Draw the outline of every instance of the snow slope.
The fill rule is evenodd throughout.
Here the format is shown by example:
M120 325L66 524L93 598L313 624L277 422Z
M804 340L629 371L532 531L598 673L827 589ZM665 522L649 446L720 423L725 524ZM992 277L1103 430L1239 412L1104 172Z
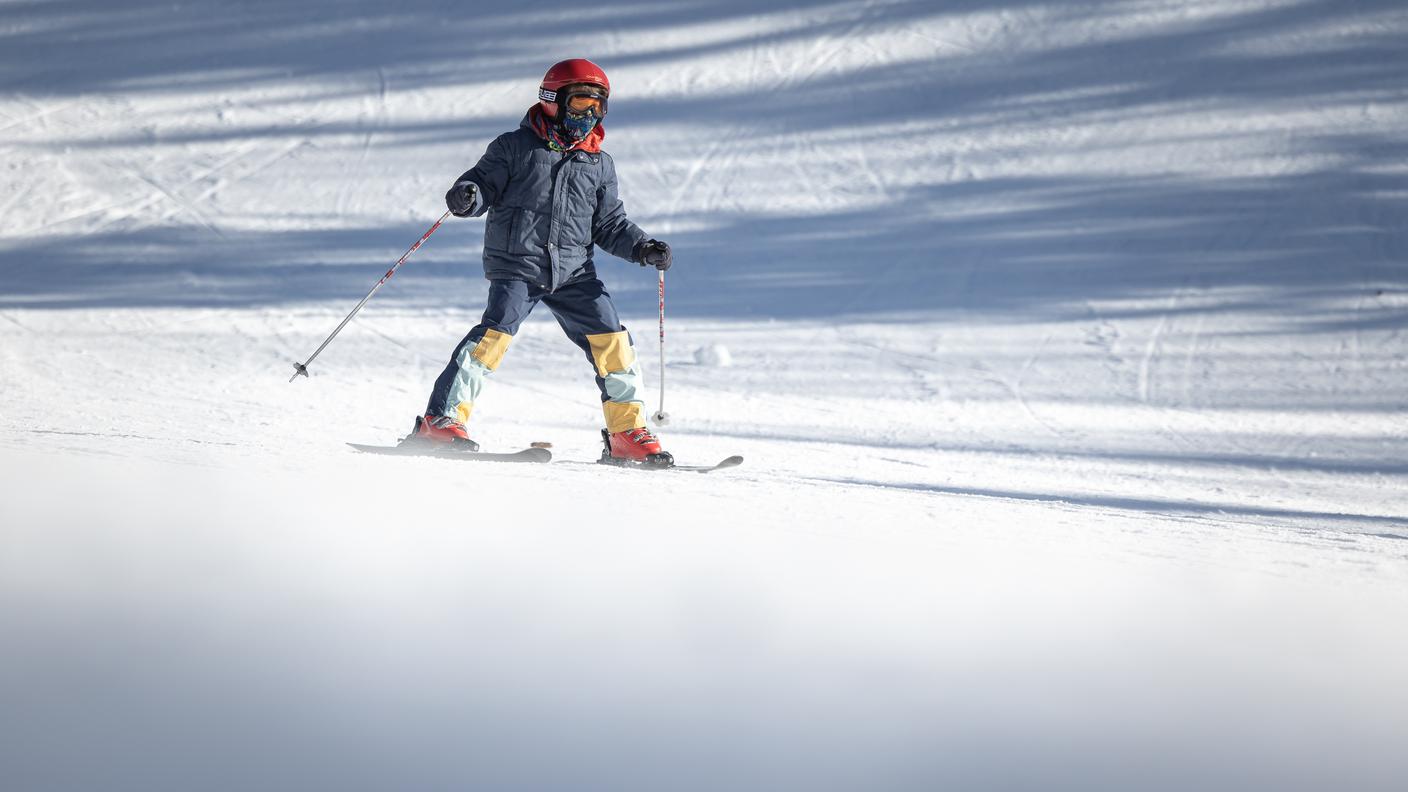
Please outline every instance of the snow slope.
M425 0L290 3L0 0L0 765L8 789L1250 789L1392 789L1408 772L1408 428L1408 235L1408 12L1392 0L1233 0L742 2L499 5ZM614 85L608 138L632 217L677 250L668 279L667 446L685 462L743 453L746 466L720 475L646 474L592 466L599 412L588 369L545 311L528 322L475 414L475 437L496 449L550 439L560 462L534 467L357 457L343 442L387 442L405 432L449 352L482 307L478 220L444 225L297 383L287 377L442 209L443 189L525 110L544 67L572 54L601 62ZM656 401L655 278L630 263L602 260L600 268L637 340Z

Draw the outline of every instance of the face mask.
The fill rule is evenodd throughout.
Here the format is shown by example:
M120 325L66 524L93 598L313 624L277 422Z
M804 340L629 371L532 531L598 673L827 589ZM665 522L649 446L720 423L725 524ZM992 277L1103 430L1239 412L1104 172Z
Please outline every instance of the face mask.
M584 140L596 126L599 120L595 115L590 113L578 114L569 112L563 117L562 126L566 134L573 140Z

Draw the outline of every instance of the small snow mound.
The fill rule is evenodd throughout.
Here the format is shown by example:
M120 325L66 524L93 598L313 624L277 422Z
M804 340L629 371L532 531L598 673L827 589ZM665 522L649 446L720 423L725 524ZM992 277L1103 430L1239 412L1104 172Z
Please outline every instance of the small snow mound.
M719 367L727 367L732 365L732 359L731 354L726 346L719 344L714 344L697 349L694 354L695 362L700 365Z

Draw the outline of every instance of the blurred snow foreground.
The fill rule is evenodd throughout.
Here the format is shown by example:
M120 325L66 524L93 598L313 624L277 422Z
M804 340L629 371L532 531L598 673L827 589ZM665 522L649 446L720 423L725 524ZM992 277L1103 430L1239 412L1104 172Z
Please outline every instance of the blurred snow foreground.
M607 5L404 2L71 2L0 2L0 771L6 791L322 789L1392 789L1408 776L1408 350L1408 94L1408 16L1395 0L696 2ZM677 251L670 274L665 445L685 462L743 453L746 466L710 477L602 469L594 460L599 416L590 369L543 311L527 323L477 409L472 432L489 449L553 441L554 464L514 466L355 456L343 442L388 442L408 430L435 376L483 303L479 220L447 223L297 383L288 375L442 208L443 190L525 111L545 66L568 55L594 58L614 83L607 138L632 218ZM654 273L604 257L597 264L635 336L656 408Z

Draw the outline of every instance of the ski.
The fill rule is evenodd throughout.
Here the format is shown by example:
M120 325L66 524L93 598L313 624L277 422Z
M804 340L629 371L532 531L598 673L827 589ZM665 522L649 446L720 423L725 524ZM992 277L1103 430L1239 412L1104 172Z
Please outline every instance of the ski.
M452 447L445 447L421 443L405 443L395 446L384 446L349 443L347 445L360 452L373 454L415 456L460 460L526 463L545 463L551 461L552 453L548 449L540 447L532 447L512 452L491 452L456 450Z
M740 455L735 455L726 458L713 465L675 465L669 469L681 470L689 472L707 473L739 466L743 463L743 457Z
M708 473L741 465L743 461L742 455L735 455L726 458L713 465L703 465L653 464L631 460L604 457L598 460L597 464L630 469L649 470L667 470L702 473Z
M604 428L600 433L603 446L601 456L597 459L597 464L633 469L650 470L671 470L704 473L735 467L742 464L744 458L740 455L730 456L713 465L677 465L672 454L663 451L637 459L615 456L612 452L612 436Z
M511 452L491 452L458 450L451 446L411 441L392 446L346 443L357 452L387 455L414 456L461 460L524 463L545 463L552 461L552 454L545 443L538 443L531 447ZM743 461L742 455L733 455L711 465L684 465L655 463L603 456L594 463L571 461L570 464L598 464L629 469L648 470L669 470L686 472L707 473L739 466Z

